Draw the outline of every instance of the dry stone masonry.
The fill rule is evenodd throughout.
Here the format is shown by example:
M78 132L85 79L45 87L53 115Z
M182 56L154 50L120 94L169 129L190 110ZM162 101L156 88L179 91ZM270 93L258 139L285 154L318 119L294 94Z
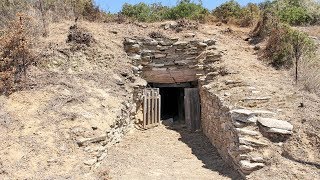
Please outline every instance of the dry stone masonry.
M136 113L141 105L141 90L147 86L147 82L152 83L178 83L194 81L198 81L200 91L201 103L201 115L202 131L210 140L217 149L224 160L232 165L245 177L254 171L258 170L266 166L270 163L270 145L274 142L280 142L285 140L292 134L293 126L286 121L276 119L276 113L264 110L260 110L240 108L236 108L232 103L224 101L224 98L230 95L224 90L245 86L244 82L237 80L226 80L222 86L217 83L217 79L229 77L232 73L227 70L221 60L222 52L217 50L215 46L216 41L211 39L207 40L194 40L184 41L177 38L143 38L136 37L124 39L124 45L125 51L132 60L133 70L136 76L136 81L132 84L135 88L134 95L136 102ZM241 101L257 103L267 101L272 97L246 97ZM189 33L188 38L195 37ZM225 91L223 95L220 91Z

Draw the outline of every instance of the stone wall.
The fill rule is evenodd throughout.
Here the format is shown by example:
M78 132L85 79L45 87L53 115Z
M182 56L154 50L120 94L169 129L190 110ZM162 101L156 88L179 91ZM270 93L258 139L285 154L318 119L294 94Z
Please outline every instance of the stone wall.
M262 168L271 163L272 159L272 144L274 141L278 142L283 141L291 135L293 127L291 124L285 121L274 119L275 113L265 110L243 109L233 109L229 102L224 102L223 97L219 96L215 89L208 85L202 85L200 90L202 113L202 129L204 134L209 138L211 142L218 150L223 159L235 168L245 177L253 172Z
M205 65L220 59L221 55L215 51L215 40L207 40L201 41L199 40L183 41L176 38L140 38L136 37L134 38L125 38L124 43L124 48L128 55L132 59L133 69L135 74L145 79L146 81L156 83L175 83L197 81L199 77L205 74Z

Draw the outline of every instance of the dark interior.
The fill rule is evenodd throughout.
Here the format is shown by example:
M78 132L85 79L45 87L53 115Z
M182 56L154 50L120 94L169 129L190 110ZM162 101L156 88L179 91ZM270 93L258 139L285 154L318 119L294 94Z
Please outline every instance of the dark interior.
M183 112L184 104L183 100L184 98L184 92L183 94L184 88L172 87L162 87L164 88L160 88L161 102L161 118L162 120L166 120L170 118L173 118L174 121L182 121L183 119L184 110Z

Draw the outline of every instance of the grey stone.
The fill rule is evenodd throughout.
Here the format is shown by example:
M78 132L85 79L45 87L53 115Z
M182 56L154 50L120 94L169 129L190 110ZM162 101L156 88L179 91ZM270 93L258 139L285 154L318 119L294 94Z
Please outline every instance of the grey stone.
M264 110L252 110L254 115L257 116L266 118L269 117L273 117L277 114L275 113L270 111Z
M238 151L245 152L250 152L254 150L255 149L251 147L246 145L240 145L238 149L240 150Z
M266 132L271 133L282 134L287 135L291 135L292 133L292 131L285 130L281 129L273 128L268 129Z
M125 83L123 79L123 77L122 79L119 75L115 74L112 76L115 81L116 84L119 85L124 85Z
M156 59L164 58L168 55L166 54L155 54L154 57Z
M258 120L259 124L260 124L265 127L270 128L278 129L283 130L292 131L293 129L293 125L286 121L280 120L269 118L259 118Z
M211 39L208 39L203 42L205 43L209 46L211 46L216 44L216 41Z
M236 128L236 130L239 134L246 135L255 136L259 136L259 132L245 129L241 128Z
M256 156L254 157L250 157L250 160L254 162L263 163L266 161L261 157Z
M90 166L94 165L97 161L97 158L92 158L94 159L91 159L84 161L84 164Z
M93 143L102 141L106 140L107 135L106 137L106 135L104 135L100 136L91 138L82 138L78 140L77 139L77 143L79 146L83 146L85 144L89 143Z
M262 141L264 140L259 140L248 137L243 137L239 138L239 143L244 145L257 147L261 147L268 146L267 142Z
M251 163L250 161L246 160L241 160L239 163L241 170L248 171L254 171L258 169L260 169L266 166L265 165L264 163Z
M198 45L200 47L206 47L209 46L205 43L199 42Z
M196 34L192 33L187 33L183 36L187 38L191 38L195 37Z
M133 55L129 57L131 60L141 60L141 56L137 54Z
M173 44L175 46L185 46L189 43L184 41L183 41L179 41Z

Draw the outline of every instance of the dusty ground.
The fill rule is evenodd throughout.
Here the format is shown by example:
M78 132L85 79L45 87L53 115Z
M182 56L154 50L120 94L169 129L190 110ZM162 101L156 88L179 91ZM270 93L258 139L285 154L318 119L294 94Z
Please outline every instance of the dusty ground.
M201 179L205 180L224 179L239 179L240 177L235 171L222 160L217 151L211 144L207 138L200 132L189 132L182 126L165 127L163 124L158 127L144 131L137 131L129 135L119 144L109 150L108 155L108 160L102 163L101 167L110 169L110 176L113 179L165 179Z
M131 24L118 24L112 23L106 24L81 22L81 26L86 27L97 41L93 46L83 50L73 52L70 46L65 42L71 22L63 22L50 25L50 37L42 39L37 50L42 54L41 61L35 66L30 67L28 82L28 88L23 91L15 93L8 97L0 96L0 179L100 179L110 176L116 179L123 179L133 177L142 178L146 177L174 179L218 179L239 177L223 163L215 150L200 133L189 134L183 129L174 130L168 129L163 126L147 131L138 131L125 137L124 141L114 147L108 148L99 144L92 144L87 147L79 147L76 143L77 139L83 137L93 137L104 134L120 113L124 102L131 98L130 77L122 77L123 72L130 72L129 60L123 50L122 42L124 37L131 36L146 36L153 31L159 31L170 37L183 37L185 33L192 32L200 39L210 38L217 39L217 48L224 52L223 60L230 72L236 72L232 78L244 81L248 86L256 87L257 96L272 96L271 100L267 103L250 105L238 101L253 92L243 89L230 89L230 101L234 102L234 106L241 107L251 106L276 112L280 119L288 120L295 126L294 135L289 141L280 146L275 146L274 160L272 165L252 175L252 179L268 179L276 177L283 179L320 179L320 172L319 168L320 160L320 139L319 135L320 125L320 100L317 95L300 90L294 83L289 71L277 71L263 62L258 60L258 54L244 39L249 30L232 27L231 33L225 31L229 26L201 25L198 31L190 30L179 33L169 30L158 29L161 23L149 24L147 28ZM104 160L92 166L83 164L100 153L108 153ZM123 78L124 85L118 85L113 75ZM301 102L305 104L305 108L298 108Z

